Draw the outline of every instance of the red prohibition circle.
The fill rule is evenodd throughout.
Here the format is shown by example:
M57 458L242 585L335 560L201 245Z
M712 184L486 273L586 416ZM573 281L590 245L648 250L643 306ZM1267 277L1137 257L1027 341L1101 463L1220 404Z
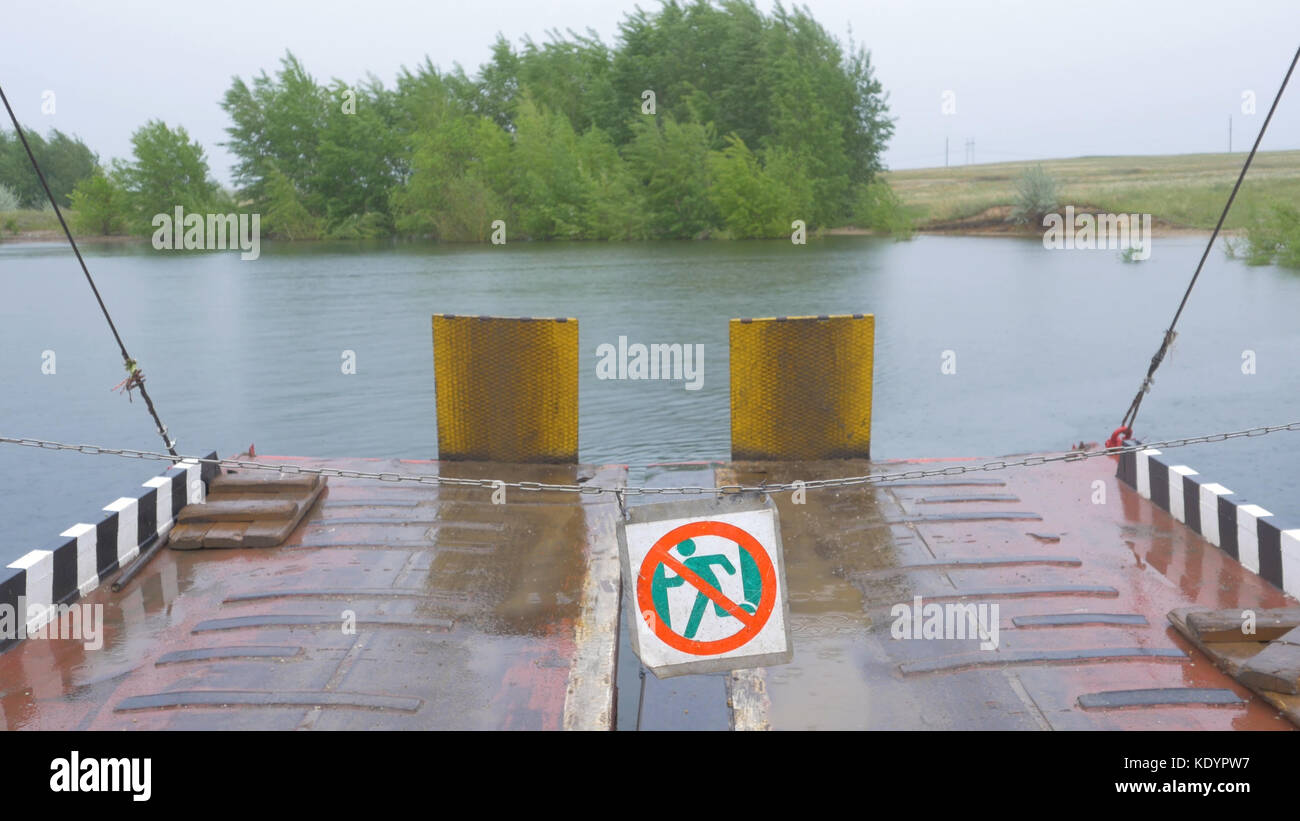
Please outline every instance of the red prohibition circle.
M762 583L762 592L756 612L751 616L719 591L715 591L726 603L723 608L743 623L742 629L726 638L710 641L688 639L675 632L656 617L652 626L657 637L670 647L694 655L719 655L741 647L761 631L770 617L776 603L776 574L770 557L757 539L745 530L728 523L708 520L687 523L670 531L656 541L642 562L638 576L637 598L640 614L655 613L651 587L654 570L668 558L679 566L671 568L680 575L694 576L668 553L671 549L686 539L709 535L721 537L735 542L750 554L759 570ZM698 584L688 578L688 582L699 590L701 585L714 589L701 579Z

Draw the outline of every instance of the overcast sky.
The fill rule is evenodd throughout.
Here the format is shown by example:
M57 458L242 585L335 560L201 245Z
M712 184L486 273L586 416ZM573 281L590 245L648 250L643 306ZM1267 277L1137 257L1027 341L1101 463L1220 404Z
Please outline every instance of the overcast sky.
M973 139L975 162L1112 154L1226 151L1229 116L1234 120L1234 150L1249 148L1300 39L1300 4L1295 0L1203 0L1087 2L995 2L911 0L814 0L807 5L829 32L845 40L848 32L869 48L898 125L885 159L894 169L944 165L944 138L950 139L950 163L965 162L965 141ZM23 122L45 133L51 126L81 136L104 160L129 155L129 134L151 117L184 127L206 147L215 177L228 184L231 156L220 146L228 121L217 103L233 78L273 69L287 48L299 56L316 79L353 81L372 71L390 87L400 66L414 66L427 55L443 69L458 62L472 73L486 58L498 31L515 43L528 34L539 40L552 28L594 29L607 42L614 42L618 21L639 3L608 0L429 2L386 0L235 0L201 4L176 0L81 2L5 0L0 17L0 81ZM1300 81L1295 77L1264 142L1264 149L1300 148ZM1253 117L1242 112L1242 94L1253 90L1257 109ZM55 91L56 112L42 115L42 92ZM942 113L945 91L952 91L956 114ZM658 0L641 0L642 8L657 8Z

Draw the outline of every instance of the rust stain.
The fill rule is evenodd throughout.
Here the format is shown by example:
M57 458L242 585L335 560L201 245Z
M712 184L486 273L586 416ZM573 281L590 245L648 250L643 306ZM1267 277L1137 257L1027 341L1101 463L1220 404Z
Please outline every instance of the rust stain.
M548 493L512 494L504 504L491 504L492 489L403 486L337 478L281 547L216 550L163 550L121 594L102 587L81 602L105 606L103 649L90 651L78 640L27 640L0 656L0 706L7 729L387 729L391 728L556 729L563 727L567 684L578 653L577 624L582 618L592 542L612 533L618 507L611 497ZM572 483L580 473L607 485L624 482L624 469L552 465L511 465L512 474L526 481ZM431 473L429 462L352 459L317 460L261 455L268 462L399 473ZM456 463L447 474L475 478L500 474L497 464ZM363 511L365 523L348 523ZM467 538L479 549L465 550Z

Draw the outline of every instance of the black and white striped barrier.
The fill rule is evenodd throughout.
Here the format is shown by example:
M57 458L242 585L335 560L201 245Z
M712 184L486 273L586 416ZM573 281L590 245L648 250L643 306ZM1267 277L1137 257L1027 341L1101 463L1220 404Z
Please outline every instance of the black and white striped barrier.
M1233 491L1220 484L1201 481L1196 471L1185 465L1168 465L1160 459L1161 451L1149 448L1141 451L1122 453L1116 477L1251 570L1291 595L1300 598L1300 528L1287 529L1268 509L1235 498Z
M206 485L218 472L217 465L186 459L144 483L138 495L122 497L102 509L106 515L91 523L79 523L64 531L53 544L31 551L0 570L0 607L26 623L26 634L34 633L56 616L52 606L68 604L96 589L107 578L169 532L180 509L189 503L202 503L206 497ZM0 653L18 642L11 630L0 633ZM215 451L204 458L216 459Z

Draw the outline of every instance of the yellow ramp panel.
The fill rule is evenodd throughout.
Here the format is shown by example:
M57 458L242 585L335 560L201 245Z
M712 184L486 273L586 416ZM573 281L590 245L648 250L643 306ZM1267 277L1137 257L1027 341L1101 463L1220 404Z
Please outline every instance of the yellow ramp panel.
M869 457L874 344L874 316L869 314L836 315L735 319L730 320L731 448L733 460L810 460Z
M578 377L579 357L578 324L574 318L495 317L434 314L432 318L439 459L532 463L576 463L578 456Z

